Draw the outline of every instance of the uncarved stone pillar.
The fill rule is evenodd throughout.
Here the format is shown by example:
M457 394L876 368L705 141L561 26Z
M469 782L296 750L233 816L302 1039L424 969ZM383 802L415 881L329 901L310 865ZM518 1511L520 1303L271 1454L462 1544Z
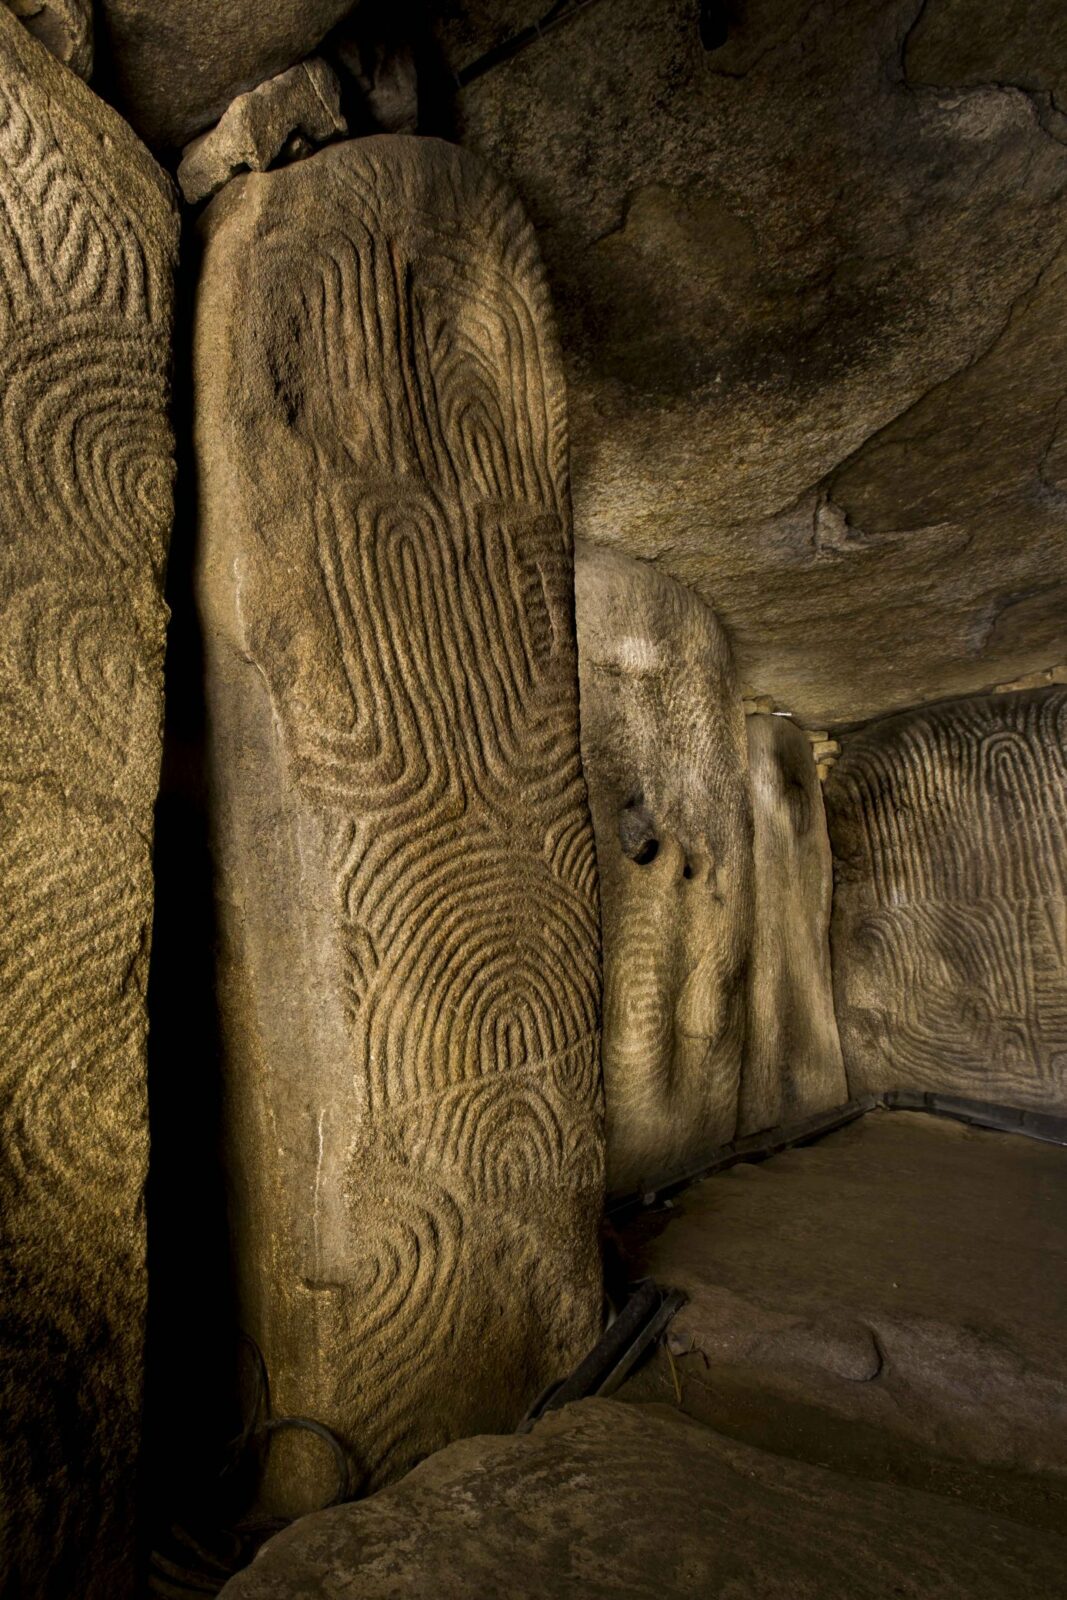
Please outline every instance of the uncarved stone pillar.
M136 1593L134 1517L146 1293L143 1194L148 1152L144 998L152 906L151 841L159 761L165 612L161 581L170 523L172 452L166 412L176 223L168 182L127 128L0 5L0 903L0 1574L0 1590L13 1596L72 1595L111 1600Z
M848 739L826 785L826 803L837 876L831 937L838 1018L851 1091L899 1088L946 1092L1017 1105L1067 1112L1067 690L1058 688L963 699L881 720Z
M796 1121L845 1101L848 1095L833 1002L829 942L832 889L832 863L822 793L809 738L788 717L758 714L747 717L750 784L753 803L756 911L748 985L748 1027L738 1132L742 1135Z
M600 1332L601 1293L596 1234L602 1187L596 867L579 751L564 393L535 239L518 206L473 157L434 140L381 137L333 147L288 170L237 180L209 207L196 339L202 538L199 584L206 633L229 1153L242 1319L267 1356L276 1410L319 1419L345 1440L357 1482L377 1484L456 1435L512 1426L545 1383L569 1369ZM308 1435L306 1459L275 1471L267 1498L291 1511L320 1501L333 1487L330 1456Z
M748 790L745 721L728 641L713 612L690 591L644 562L581 543L575 566L581 678L583 760L589 784L602 886L605 965L604 1069L610 1189L619 1192L678 1170L735 1134L745 1029L745 981L753 914L752 824Z

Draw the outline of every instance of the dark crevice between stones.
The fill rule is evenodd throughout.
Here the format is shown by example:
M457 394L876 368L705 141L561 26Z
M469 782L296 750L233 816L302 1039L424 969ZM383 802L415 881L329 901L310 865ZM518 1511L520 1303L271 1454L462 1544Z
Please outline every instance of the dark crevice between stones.
M218 1134L220 1119L219 1037L214 1001L215 930L205 791L202 644L193 593L197 484L192 435L191 341L199 249L191 223L186 224L178 286L172 407L177 463L175 515L166 589L171 615L167 638L163 761L156 809L154 930L148 989L148 1076L151 1152L146 1195L149 1291L142 1482L142 1525L153 1544L172 1523L219 1522L218 1507L204 1505L201 1497L217 1488L224 1444L241 1430L237 1392L237 1332Z

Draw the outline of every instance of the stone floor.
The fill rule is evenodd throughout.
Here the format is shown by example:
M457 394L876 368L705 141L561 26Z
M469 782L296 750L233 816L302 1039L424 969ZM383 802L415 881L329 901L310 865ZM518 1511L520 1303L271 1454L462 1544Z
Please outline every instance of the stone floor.
M1059 1600L1067 1588L1067 1150L1018 1136L980 1131L926 1116L880 1110L808 1147L712 1177L633 1221L615 1243L631 1273L646 1272L689 1293L664 1346L613 1400L584 1400L544 1419L530 1434L461 1440L371 1499L316 1514L277 1536L224 1591L227 1600L469 1600L508 1595L530 1600L622 1596L635 1600L1019 1600Z
M463 1440L426 1461L399 1483L367 1500L315 1514L276 1537L224 1591L226 1600L476 1600L636 1597L664 1600L866 1600L1052 1600L1061 1594L1067 1542L950 1502L935 1496L868 1483L739 1444L670 1408L592 1399L551 1415L529 1435Z
M669 1401L723 1433L792 1458L960 1499L1036 1526L1067 1531L1067 1149L1022 1136L988 1132L916 1113L877 1111L814 1144L754 1165L741 1165L684 1191L671 1208L639 1217L620 1241L632 1275L645 1273L688 1292L690 1301L672 1324L670 1343L623 1391L625 1398Z

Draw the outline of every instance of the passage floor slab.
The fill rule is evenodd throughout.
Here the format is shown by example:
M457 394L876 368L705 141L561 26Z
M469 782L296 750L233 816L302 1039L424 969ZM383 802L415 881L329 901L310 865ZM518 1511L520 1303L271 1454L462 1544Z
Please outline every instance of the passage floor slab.
M724 1437L672 1409L594 1399L576 1403L544 1419L530 1435L476 1438L453 1444L371 1499L308 1516L273 1540L224 1591L225 1600L284 1600L351 1597L361 1600L475 1600L504 1595L529 1600L726 1597L730 1600L883 1600L895 1594L918 1600L1048 1600L1061 1593L1067 1541L921 1493L865 1482L769 1454Z
M628 1270L685 1290L690 1301L673 1322L669 1344L625 1387L624 1399L669 1401L723 1433L776 1452L867 1478L933 1491L1044 1528L1067 1530L1067 1152L1030 1138L979 1130L917 1113L877 1111L810 1146L717 1175L681 1193L671 1207L640 1215L619 1239Z

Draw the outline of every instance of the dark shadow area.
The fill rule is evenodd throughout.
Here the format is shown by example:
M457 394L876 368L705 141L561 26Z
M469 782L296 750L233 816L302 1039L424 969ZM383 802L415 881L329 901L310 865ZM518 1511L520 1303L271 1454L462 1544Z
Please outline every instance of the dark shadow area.
M175 514L166 595L171 610L165 672L166 705L162 773L156 814L154 931L148 994L149 1022L148 1064L151 1152L147 1196L149 1295L143 1471L147 1526L154 1543L174 1524L220 1523L219 1472L225 1446L242 1428L236 1393L237 1332L229 1260L224 1187L218 1144L220 1117L219 1041L214 996L214 919L205 791L202 646L193 589L197 487L192 435L191 337L200 243L189 226L183 238L176 333L173 411L177 462Z
M367 0L323 39L319 51L337 70L341 88L341 107L352 137L372 135L391 125L388 116L392 87L399 91L404 80L417 84L418 126L407 131L454 141L458 138L455 75L432 31L429 9L422 0ZM386 111L386 123L377 120L376 111Z

